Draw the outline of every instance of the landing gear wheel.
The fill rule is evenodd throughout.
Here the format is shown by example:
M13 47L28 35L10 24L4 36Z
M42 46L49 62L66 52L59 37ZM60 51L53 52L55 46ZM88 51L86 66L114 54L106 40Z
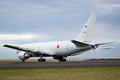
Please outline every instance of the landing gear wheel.
M25 59L22 59L22 62L25 62Z
M66 62L66 59L59 59L59 62Z
M38 62L46 62L46 59L38 59Z

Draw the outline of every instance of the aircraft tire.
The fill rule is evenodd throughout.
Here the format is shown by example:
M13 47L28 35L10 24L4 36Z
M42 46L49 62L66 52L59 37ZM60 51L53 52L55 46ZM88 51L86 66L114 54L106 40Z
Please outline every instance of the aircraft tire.
M46 59L38 59L38 62L46 62Z
M66 59L59 59L59 62L66 62Z

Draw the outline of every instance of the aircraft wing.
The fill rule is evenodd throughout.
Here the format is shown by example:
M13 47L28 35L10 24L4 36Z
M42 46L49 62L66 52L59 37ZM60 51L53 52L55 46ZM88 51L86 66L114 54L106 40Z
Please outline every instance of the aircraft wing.
M31 53L42 54L46 54L44 52L36 50L25 48L15 46L11 45L4 45L2 46L6 47L18 50L23 51L29 53Z

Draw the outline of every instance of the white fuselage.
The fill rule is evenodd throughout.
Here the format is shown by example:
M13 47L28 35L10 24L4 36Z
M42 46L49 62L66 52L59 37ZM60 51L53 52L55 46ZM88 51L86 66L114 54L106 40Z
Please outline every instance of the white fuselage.
M90 50L91 47L89 46L82 47L78 47L73 43L70 41L58 41L54 42L47 42L39 43L25 44L20 47L28 48L32 50L42 51L49 55L54 56L69 56L73 54L73 53L82 52L87 51L85 50Z

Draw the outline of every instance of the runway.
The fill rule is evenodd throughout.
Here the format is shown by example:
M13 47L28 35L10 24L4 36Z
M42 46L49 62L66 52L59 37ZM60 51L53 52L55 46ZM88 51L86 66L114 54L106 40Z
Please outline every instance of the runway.
M77 61L63 62L13 62L9 64L2 64L0 65L0 69L29 69L32 68L30 69L35 68L73 68L88 67L97 67L112 66L120 66L120 60L118 61Z

